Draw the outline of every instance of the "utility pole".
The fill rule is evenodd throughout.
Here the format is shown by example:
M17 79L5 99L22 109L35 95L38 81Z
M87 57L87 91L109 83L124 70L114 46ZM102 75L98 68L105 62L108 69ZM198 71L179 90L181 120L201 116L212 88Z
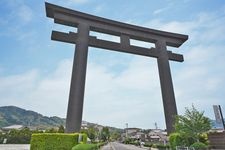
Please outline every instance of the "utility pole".
M155 125L155 129L158 129L157 122L155 122L154 125Z
M126 139L128 136L128 130L127 132L128 128L128 123L124 124L126 125Z

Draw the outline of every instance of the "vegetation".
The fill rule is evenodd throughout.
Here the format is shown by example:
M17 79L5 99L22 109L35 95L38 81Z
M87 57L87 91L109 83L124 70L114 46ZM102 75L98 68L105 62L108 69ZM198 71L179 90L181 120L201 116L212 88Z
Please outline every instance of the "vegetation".
M84 134L82 136L82 143L85 144L87 143L87 136L88 135Z
M65 131L64 126L62 125L60 125L58 131L58 133L64 133Z
M12 130L6 133L0 133L0 143L3 143L4 139L7 139L7 144L29 144L30 142L32 133L37 133L42 131L32 131L28 128L25 128L21 130Z
M170 146L172 149L176 149L176 146L185 145L185 140L181 135L180 133L173 133L171 134L170 134L169 138Z
M72 150L99 150L100 148L101 147L107 143L105 142L101 142L103 143L93 144L79 144L73 147Z
M79 133L72 134L58 133L43 133L41 134L34 134L32 135L31 144L31 150L66 150L71 150L72 148L73 147L78 144ZM83 138L82 144L83 143L87 140Z
M114 131L110 133L110 139L113 140L118 140L121 136L119 132L118 131Z
M98 150L98 148L97 144L79 144L75 146L71 149L74 150Z
M165 150L170 148L170 146L168 145L158 144L154 144L150 147L155 148L157 148L159 150Z
M209 131L211 129L210 122L209 118L208 118L204 116L204 112L199 112L192 104L192 108L186 108L185 114L182 116L177 116L175 126L175 133L171 134L169 138L170 144L173 149L176 147L174 146L180 146L182 145L189 146L196 142L203 142L206 146L207 144L207 136L205 133Z
M26 127L21 130L16 130L14 129L4 133L0 132L0 143L3 143L4 139L7 139L7 144L30 144L30 142L32 134L39 133L43 133L43 131L37 130L30 130L30 129ZM45 131L45 133L61 133L64 128L63 126L60 126L58 130L53 128L50 129Z
M109 128L107 127L103 127L102 131L101 129L101 135L100 133L101 140L105 141L104 142L109 140L110 136Z
M88 138L90 139L92 143L95 143L96 142L96 138L97 139L104 142L110 140L111 136L112 138L111 140L117 139L118 137L118 135L120 135L118 131L114 130L113 129L112 134L109 130L109 127L103 127L101 131L100 132L97 128L91 127L87 128L89 129L83 129L82 128L81 133L83 133L87 134Z
M83 133L87 134L88 138L92 141L90 142L94 142L97 137L97 133L98 133L97 129L94 128L94 127L90 127L87 129L83 129L82 128L81 133Z
M197 142L193 143L190 147L192 147L196 150L203 150L207 149L207 145L201 142Z

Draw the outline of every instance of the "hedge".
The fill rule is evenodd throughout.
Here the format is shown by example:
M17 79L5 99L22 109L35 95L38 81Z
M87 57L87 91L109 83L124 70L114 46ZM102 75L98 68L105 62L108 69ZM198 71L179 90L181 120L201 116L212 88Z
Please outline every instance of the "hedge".
M74 150L98 150L98 148L97 144L79 144L75 146L71 149Z
M87 135L86 134L82 134L82 140L83 144L86 144L87 142Z
M31 143L31 145L30 150L71 150L73 146L77 145L78 143L78 141L79 133L70 134L60 133L42 133L40 134L32 134ZM86 140L85 137L87 136L83 136L82 141L83 142L87 141Z

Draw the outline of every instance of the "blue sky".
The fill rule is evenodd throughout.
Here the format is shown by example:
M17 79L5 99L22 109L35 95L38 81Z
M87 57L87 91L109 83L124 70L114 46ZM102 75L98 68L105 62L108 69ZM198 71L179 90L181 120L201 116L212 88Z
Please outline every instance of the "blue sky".
M184 107L189 107L193 104L201 111L205 111L205 115L214 119L212 105L217 104L221 106L225 113L224 89L225 81L225 33L225 2L221 0L214 1L206 0L160 0L154 1L144 0L140 1L136 0L111 1L95 0L49 0L48 2L91 14L119 21L161 30L185 34L189 35L189 40L178 49L169 47L169 49L175 52L183 54L185 61L182 63L174 62L170 62L176 98L177 106L179 114L184 114ZM47 116L56 116L65 117L66 113L70 83L74 45L52 41L50 38L52 30L64 31L66 32L75 30L72 28L60 25L54 24L52 19L46 17L45 10L44 1L27 0L0 0L0 39L1 43L0 56L0 106L13 105L27 109L36 111ZM101 124L124 128L127 122L130 127L153 128L156 121L160 128L165 128L163 108L156 59L93 48L89 48L85 96L84 109L83 116L84 120Z

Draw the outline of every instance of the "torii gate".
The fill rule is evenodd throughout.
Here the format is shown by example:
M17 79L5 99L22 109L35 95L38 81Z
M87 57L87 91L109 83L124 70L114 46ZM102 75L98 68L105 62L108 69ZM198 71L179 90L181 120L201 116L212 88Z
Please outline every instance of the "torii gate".
M56 31L52 31L51 39L53 40L76 44L73 66L67 114L66 123L66 133L78 132L80 131L82 120L83 105L85 84L88 50L88 46L106 49L109 50L122 52L157 58L160 81L165 117L167 132L170 133L174 130L175 115L177 115L177 111L172 80L171 75L169 60L183 62L183 55L173 53L167 50L167 46L179 47L188 39L187 35L178 34L156 30L138 26L128 24L107 19L87 14L45 2L47 17L53 18L55 23L56 23L77 28L77 33L70 32L66 33ZM88 35L90 31L92 31L121 37L120 38L120 43L98 39L96 37ZM130 39L153 43L154 43L156 47L146 48L130 45Z

